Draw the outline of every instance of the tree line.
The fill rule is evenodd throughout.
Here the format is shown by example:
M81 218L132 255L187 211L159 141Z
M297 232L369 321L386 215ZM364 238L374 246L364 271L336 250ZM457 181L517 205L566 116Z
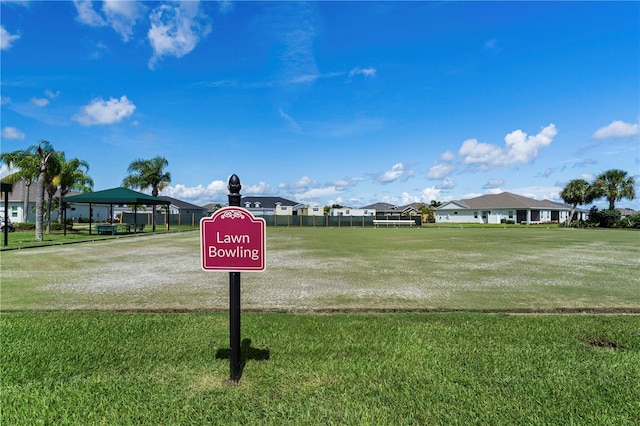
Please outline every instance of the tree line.
M42 140L37 144L24 149L0 154L0 162L6 164L12 172L2 180L8 183L15 183L24 180L26 189L23 202L23 222L27 222L29 199L29 194L32 184L36 183L35 230L35 241L43 241L44 233L51 232L51 211L55 205L58 210L58 223L62 221L62 200L71 190L84 193L92 191L93 181L89 175L89 164L85 161L77 158L67 159L64 151L55 151L50 141ZM143 190L150 188L153 196L158 196L159 192L169 184L171 180L170 173L164 170L168 165L168 161L163 157L156 157L150 160L136 159L129 165L128 174L123 180L123 186L130 188Z
M575 179L568 182L560 193L560 196L564 202L572 206L566 226L571 226L571 221L578 206L589 204L598 199L605 198L609 204L608 210L599 211L594 206L590 211L590 220L601 226L610 227L620 218L620 212L615 209L615 203L625 198L631 200L635 199L635 178L631 176L625 171L617 169L612 169L604 172L597 176L593 182L589 182L583 179Z

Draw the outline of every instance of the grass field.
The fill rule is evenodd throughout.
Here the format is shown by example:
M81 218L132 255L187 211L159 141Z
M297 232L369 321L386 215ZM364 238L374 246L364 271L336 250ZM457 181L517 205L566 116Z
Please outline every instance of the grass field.
M298 311L333 310L474 310L490 311L511 310L591 310L640 311L640 233L631 231L578 230L557 228L530 227L526 228L442 228L402 229L348 228L269 228L267 232L267 272L242 274L242 303L244 309ZM195 231L103 240L78 244L1 252L2 310L80 309L135 310L220 310L228 307L228 273L201 271L199 233Z
M189 232L138 236L0 252L0 319L0 419L2 424L128 425L259 424L269 425L516 424L639 424L640 412L640 234L632 231L574 230L542 227L508 228L337 229L275 228L267 229L267 272L242 274L243 375L238 385L229 382L228 314L228 291L228 274L200 271L199 233ZM524 315L520 312L569 312L573 315Z
M119 425L291 425L560 424L613 425L636 424L640 421L640 326L637 316L555 315L530 316L457 313L435 314L354 314L312 315L265 313L243 314L243 327L245 364L239 385L229 384L227 315L220 313L158 314L93 312L5 313L0 318L3 338L0 352L2 424L21 425L53 424L78 425L98 424Z

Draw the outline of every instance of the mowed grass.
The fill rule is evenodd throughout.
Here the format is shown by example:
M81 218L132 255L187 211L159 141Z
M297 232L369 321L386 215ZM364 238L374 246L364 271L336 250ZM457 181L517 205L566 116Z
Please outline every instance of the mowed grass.
M553 315L514 315L469 313L319 314L245 313L242 318L245 362L240 384L229 383L227 315L220 313L160 314L91 312L40 312L36 313L6 313L1 316L2 340L0 351L2 424L21 425L56 424L75 425L102 424L112 425L245 424L277 425L326 424L380 425L405 424L638 424L640 419L640 322L637 316Z
M536 311L639 311L640 304L640 232L618 230L580 230L541 226L540 227L449 228L425 227L417 229L353 228L267 228L267 270L263 273L242 273L242 307L248 310L308 311L327 310L421 310ZM228 307L228 273L201 271L199 232L169 233L0 252L2 310L78 309L135 310L222 310Z
M467 312L417 313L408 310L491 311L591 311L638 312L640 305L638 232L531 228L330 229L268 228L266 273L242 273L242 303L243 373L239 384L229 383L229 326L226 312L148 313L134 311L212 311L228 309L228 273L201 272L198 232L146 236L1 252L0 399L2 424L137 425L218 424L309 425L344 424L636 424L640 423L640 319L638 315L523 315Z

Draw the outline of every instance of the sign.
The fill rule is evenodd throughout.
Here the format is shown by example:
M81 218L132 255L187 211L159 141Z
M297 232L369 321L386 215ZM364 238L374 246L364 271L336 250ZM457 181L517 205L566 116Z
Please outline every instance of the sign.
M201 267L206 271L265 271L265 243L266 237L265 222L264 218L256 218L246 209L239 207L226 207L216 211L211 217L202 218L200 222L201 244Z

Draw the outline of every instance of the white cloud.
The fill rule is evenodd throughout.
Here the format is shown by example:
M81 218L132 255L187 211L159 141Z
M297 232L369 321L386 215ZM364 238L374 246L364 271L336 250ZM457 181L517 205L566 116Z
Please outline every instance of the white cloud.
M183 2L175 6L163 4L152 10L149 18L151 27L148 32L148 38L153 50L153 55L149 62L149 68L153 69L158 61L165 56L174 56L180 58L193 50L202 38L206 37L211 30L211 26L206 21L206 17L200 13L200 6L198 2Z
M480 143L475 139L469 139L464 141L458 153L462 158L462 163L480 170L487 170L492 168L513 166L517 164L532 163L538 155L540 149L550 145L558 132L554 124L549 124L536 135L530 136L521 130L517 130L510 133L505 136L505 146L501 147L492 144Z
M491 189L498 188L504 185L505 182L504 179L494 179L492 178L487 181L483 187L485 189Z
M25 134L19 130L15 127L4 127L2 130L1 135L3 138L13 140L21 140L25 139Z
M433 186L432 187L428 187L423 189L421 195L422 201L426 203L430 203L433 200L438 200L441 194L441 189L440 189Z
M11 34L6 30L4 26L0 25L0 50L6 50L10 49L13 45L14 42L20 38L20 36L18 35L13 35Z
M447 151L441 155L439 159L442 161L449 162L454 160L455 158L455 154L454 154L449 151Z
M112 0L104 0L102 3L102 15L94 9L93 2L86 0L74 0L74 4L77 12L77 21L85 25L97 27L110 26L122 37L123 41L128 41L133 34L133 28L140 17L144 8L140 2L134 1Z
M334 185L329 185L329 186L317 188L311 188L305 191L298 193L294 195L295 199L300 202L305 202L316 201L322 198L334 196L342 192Z
M119 99L111 98L107 101L100 99L94 99L87 105L82 107L81 111L72 118L74 120L85 126L115 124L132 115L136 107L125 95Z
M374 78L376 75L377 70L376 69L372 67L364 68L354 67L349 73L349 77L353 77L359 75L361 75L367 78Z
M252 195L256 196L265 195L272 195L276 193L270 185L262 181L257 184L249 186L243 186L242 193L246 195Z
M173 186L166 187L161 194L183 200L188 201L197 205L202 205L217 201L225 201L228 194L227 184L221 180L214 180L206 186L199 185L195 187L190 187L180 184Z
M592 138L599 140L611 138L619 138L633 136L638 135L639 131L639 127L638 124L634 124L628 123L618 120L611 122L610 124L599 129L592 135Z
M90 0L74 0L74 5L78 14L77 19L80 23L91 26L106 26L107 24L106 20L99 15L93 8L93 2Z
M401 179L405 180L412 176L415 173L411 170L405 170L403 163L398 163L392 166L391 170L387 171L375 176L376 181L384 184L393 182Z
M104 0L102 9L108 21L113 29L120 34L124 41L128 41L133 33L133 28L141 13L140 3L135 1L109 0Z
M437 188L442 189L451 189L455 187L457 185L456 184L452 179L447 177L448 178L443 179L437 186Z
M455 170L455 166L451 164L440 163L431 167L426 174L426 178L431 179L437 180L443 178Z
M11 102L11 98L9 97L1 96L0 99L0 105L4 105L12 103Z
M34 105L38 106L39 107L43 107L49 104L50 103L49 99L45 98L37 98L33 97L35 98L31 98L30 102Z

